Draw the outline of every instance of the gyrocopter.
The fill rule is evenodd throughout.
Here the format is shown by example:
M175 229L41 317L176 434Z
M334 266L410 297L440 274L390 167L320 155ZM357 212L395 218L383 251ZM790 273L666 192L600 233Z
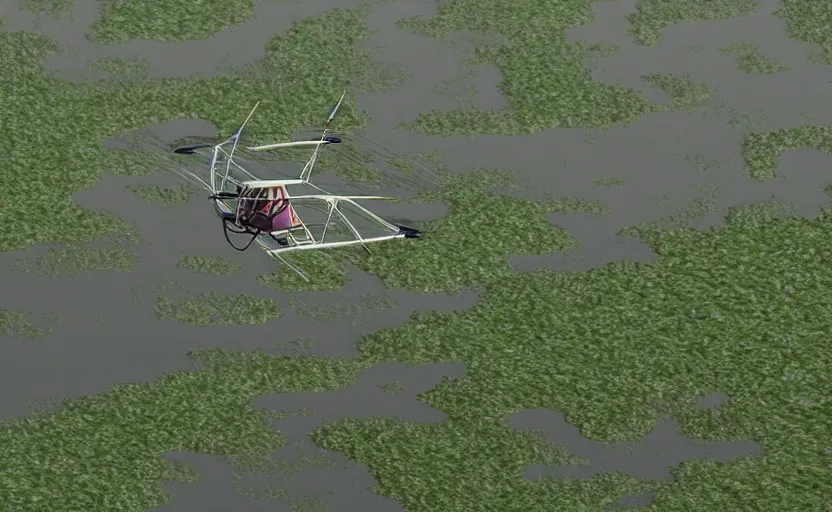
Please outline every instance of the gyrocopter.
M172 152L182 155L207 155L208 181L188 171L184 171L208 190L216 213L221 220L226 241L236 250L245 251L256 242L266 253L308 281L308 276L284 258L284 254L295 251L319 250L360 245L369 251L368 244L401 239L414 239L423 237L418 229L384 220L357 202L365 200L392 200L396 198L379 196L335 195L310 182L321 149L325 146L341 144L342 138L329 133L330 126L344 100L346 90L330 112L320 135L313 139L253 146L240 145L240 137L260 104L255 104L243 123L230 137L217 144L201 143L175 147ZM241 149L257 153L304 147L312 148L311 154L296 179L260 179L235 159L235 154ZM235 245L231 235L248 236L243 245Z

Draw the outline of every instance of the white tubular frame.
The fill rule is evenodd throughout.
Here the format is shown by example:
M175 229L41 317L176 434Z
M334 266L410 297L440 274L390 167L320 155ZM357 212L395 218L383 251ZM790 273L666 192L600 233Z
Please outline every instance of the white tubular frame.
M259 102L252 109L241 126L232 136L213 147L209 163L210 173L210 189L216 194L223 191L227 181L243 188L243 194L249 190L258 188L287 187L291 185L308 185L323 194L291 196L286 192L286 200L305 199L317 200L327 203L329 207L327 220L319 240L316 240L302 219L298 216L299 226L270 233L257 236L257 242L269 256L279 261L308 281L306 274L281 257L286 252L335 248L362 245L369 252L367 244L405 237L398 226L391 224L357 203L356 200L394 200L394 198L378 196L338 196L329 193L309 181L321 147L331 143L326 137L331 123L344 100L346 92L345 90L338 102L330 112L319 140L277 143L245 148L254 151L265 151L277 149L297 147L314 147L313 154L306 163L297 179L267 180L260 180L233 160L242 131L257 109ZM363 238L349 219L337 207L342 202L348 203L385 229L389 230L392 234L367 238ZM338 215L347 225L355 239L335 242L325 242L325 238L334 214ZM291 245L275 249L265 242L273 236L284 236L289 240ZM215 205L218 215L233 213L236 209L230 207L222 198L216 198ZM229 176L232 166L251 180L240 181ZM307 235L307 241L298 241L292 234L300 228ZM221 170L217 169L220 154L226 158L225 169ZM226 151L226 145L231 144L230 151ZM222 180L217 184L218 176Z
M269 150L296 147L317 146L330 143L329 141L321 140L315 140L313 141L295 141L283 143L277 143L260 146L250 147L245 148L254 151L265 151Z
M292 200L303 199L309 199L318 200L328 205L327 216L320 238L316 240L302 219L298 215L299 226L269 233L272 236L286 236L296 244L285 247L274 249L265 244L261 243L267 253L273 254L302 249L324 249L356 245L402 237L399 228L374 214L356 202L355 199L390 199L382 196L346 196L324 195L306 195L302 196L286 196L291 205ZM391 235L386 235L368 238L363 238L348 218L337 206L342 202L347 203L356 208L384 229L391 231ZM347 224L355 239L346 241L332 242L325 242L327 232L335 214ZM311 242L301 243L294 239L292 231L302 228Z

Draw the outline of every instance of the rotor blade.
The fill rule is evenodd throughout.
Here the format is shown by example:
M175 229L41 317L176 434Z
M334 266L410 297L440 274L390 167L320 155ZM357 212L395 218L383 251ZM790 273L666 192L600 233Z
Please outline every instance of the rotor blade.
M238 137L244 128L250 120L258 107L260 102L258 101L254 106L242 124L236 131L234 135Z
M329 127L342 103L344 99L346 94L346 90L344 90L341 97L337 103L333 108L330 113L325 124L325 127Z
M355 201L358 200L385 200L396 201L398 198L386 196L376 196L354 195L342 195L329 194L325 195L305 195L291 196L291 200L302 199L319 199L323 200L332 199L343 199Z
M282 143L277 143L260 146L250 147L246 147L246 149L254 151L264 151L274 149L293 147L312 146L318 146L331 143L330 141L324 140L316 140L314 141L297 141Z

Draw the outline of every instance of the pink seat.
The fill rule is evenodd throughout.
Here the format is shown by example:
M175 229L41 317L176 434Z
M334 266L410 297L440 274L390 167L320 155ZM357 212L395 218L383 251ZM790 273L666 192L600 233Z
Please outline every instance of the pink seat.
M289 229L293 226L293 219L292 210L291 206L288 206L279 214L275 216L272 220L272 231L277 231Z

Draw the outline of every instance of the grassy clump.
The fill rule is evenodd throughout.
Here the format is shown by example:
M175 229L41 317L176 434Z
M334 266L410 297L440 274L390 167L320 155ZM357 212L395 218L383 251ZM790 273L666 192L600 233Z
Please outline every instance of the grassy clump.
M620 51L620 46L615 44L601 43L590 43L579 41L574 43L576 48L579 49L584 58L591 59L612 56L616 54Z
M386 393L397 395L401 395L404 391L404 386L398 381L391 381L383 383L377 385L377 387Z
M21 8L34 14L47 15L58 18L72 10L75 4L75 0L22 0L20 3Z
M299 251L294 254L289 254L285 256L290 263L306 274L309 279L308 282L290 268L281 264L278 272L258 276L257 281L261 286L290 292L311 291L333 291L341 289L348 282L348 277L344 269L340 255L337 251L312 250L314 251Z
M656 45L662 40L661 30L675 23L699 21L720 20L749 15L759 10L762 4L756 0L641 0L636 6L637 11L628 17L631 27L629 31L641 45Z
M364 293L353 301L345 301L327 305L314 305L301 301L293 300L290 305L300 317L321 322L333 321L346 318L360 319L363 315L385 311L396 308L398 304L393 298L376 296Z
M563 229L552 225L546 215L555 212L586 211L600 214L606 211L601 204L568 198L542 201L521 199L494 192L495 188L504 190L513 178L512 173L499 170L478 170L465 174L451 177L445 187L438 191L423 192L414 198L415 202L448 204L450 210L447 216L415 226L423 230L426 238L412 242L380 244L369 254L357 250L346 253L348 260L363 270L380 277L387 287L419 292L453 292L507 278L511 272L509 257L516 255L531 255L566 251L577 247L577 241Z
M263 413L252 408L252 397L260 394L333 389L352 384L363 367L361 363L336 359L277 357L258 352L241 354L223 350L194 351L191 357L207 366L200 372L169 374L151 383L119 385L106 393L64 402L64 409L52 415L0 424L0 446L5 456L0 472L0 511L52 512L58 510L111 511L141 511L164 506L171 498L160 485L162 480L194 481L194 474L185 467L168 463L159 456L165 452L186 451L223 456L250 456L269 453L285 444L280 434L264 421Z
M35 326L29 313L0 309L0 335L7 336L13 336L25 339L32 339L37 338L45 334L45 331Z
M708 102L712 94L711 88L707 84L695 82L689 74L652 74L639 77L644 81L666 92L671 96L672 102L672 108L679 110L690 110L703 105Z
M221 0L212 2L209 9L204 3L184 0L167 1L162 5L140 0L108 0L102 3L101 18L90 27L91 33L87 36L92 41L103 44L119 44L135 39L163 41L176 41L208 39L225 29L253 19L253 0Z
M50 211L61 211L61 223L54 222L36 202L0 202L0 251L18 250L39 244L94 240L103 234L120 233L130 226L110 215L83 209L74 202L75 193L93 186L104 173L145 174L153 171L140 153L125 150L105 151L102 144L108 139L151 123L172 119L202 118L211 121L221 133L228 133L238 125L245 114L240 108L261 99L258 115L251 121L251 131L278 141L306 126L318 125L344 87L368 80L376 68L368 52L354 49L354 44L369 34L361 11L337 9L304 20L269 41L264 60L238 72L231 72L212 78L170 79L139 78L115 87L106 80L80 84L66 81L44 71L41 60L57 48L47 39L23 32L0 31L0 87L10 99L0 113L4 124L5 141L9 149L0 181L1 190L50 190ZM339 113L336 129L347 133L365 121L349 94ZM305 86L309 77L327 77L325 83L313 88ZM339 48L339 59L332 59L330 48ZM180 18L164 14L179 26ZM142 20L142 16L129 18L132 24Z
M314 417L317 413L312 410L301 408L302 409L284 410L279 411L270 409L265 409L263 410L265 417L269 420L273 420L277 421L297 417Z
M649 240L660 259L654 264L616 263L590 272L536 271L491 284L482 300L470 311L417 313L404 326L367 335L359 348L362 358L371 362L393 360L413 365L455 360L466 363L466 377L444 382L424 396L424 402L449 414L449 421L439 425L417 425L389 420L346 420L325 425L315 435L316 442L369 466L380 483L380 493L398 498L407 510L512 510L512 502L524 510L602 510L608 503L656 483L601 477L590 480L543 479L534 483L523 480L522 471L534 456L500 430L507 414L530 408L558 409L590 439L609 441L640 439L668 412L678 417L686 434L705 440L752 440L763 446L765 454L725 463L695 461L675 470L675 481L660 484L653 506L657 510L821 510L832 490L828 472L832 409L827 398L832 391L828 373L832 363L827 334L832 328L827 292L832 286L832 270L822 256L832 250L832 211L814 220L793 218L760 224L734 220L723 227L704 232L681 227ZM696 398L721 391L733 398L716 412L695 408Z
M326 503L316 498L307 497L289 500L289 504L293 512L330 512L331 510Z
M110 74L120 76L127 76L134 75L145 72L149 66L149 62L145 59L141 58L132 58L106 57L97 60L91 63L92 67Z
M407 124L409 128L435 135L467 135L477 133L534 133L554 127L597 127L633 121L656 108L647 99L633 91L593 80L589 71L583 67L583 58L593 53L586 45L566 43L565 32L568 28L592 22L591 0L560 2L537 0L518 2L511 0L454 0L438 8L436 16L430 19L415 18L399 21L400 25L416 33L439 37L458 31L468 30L477 33L502 36L504 41L498 44L479 48L471 64L493 65L501 70L503 78L500 88L511 108L504 111L487 111L465 108L446 112L432 111Z
M195 272L216 275L231 275L242 271L242 264L237 261L219 257L193 256L185 256L177 264L177 268L187 269Z
M85 272L106 271L117 271L126 272L131 271L137 262L137 257L128 247L98 248L86 247L79 245L70 245L50 250L42 256L23 259L16 264L14 269L38 275L53 277L74 277Z
M791 68L777 59L760 54L759 45L753 44L742 44L738 43L719 49L719 52L723 55L730 55L735 59L738 69L749 74L770 75L787 71Z
M832 153L832 127L812 125L806 125L797 127L768 132L745 134L742 151L746 170L751 177L758 180L774 179L781 154L786 151L801 148L812 148L828 153Z
M817 60L826 64L832 64L832 5L825 2L815 2L811 0L792 0L780 2L778 9L774 11L774 15L785 19L787 23L786 31L789 36L796 40L820 46L820 52L812 56Z
M316 343L314 339L306 337L296 337L284 342L279 342L275 345L281 350L281 354L286 355L309 355L311 350L315 347Z
M798 206L795 202L779 200L773 198L768 200L757 203L736 206L729 209L725 220L728 225L739 227L754 228L763 227L777 219L785 219L798 217Z
M734 127L741 127L747 130L758 130L765 126L769 120L768 116L763 110L757 110L753 112L742 112L737 109L729 109L731 108L723 110L731 116L728 122L729 126Z
M693 167L696 172L703 173L708 172L719 167L724 164L728 163L729 159L722 160L713 158L708 158L702 155L686 155L686 159L693 164Z
M239 457L234 457L231 462L236 473L251 476L269 474L280 472L284 477L314 469L332 468L336 466L322 450L317 453L310 455L304 452L298 443L288 448L294 448L295 455L291 460L279 459L260 453ZM271 419L277 419L274 414L265 413Z
M268 485L261 487L253 488L243 487L235 482L232 485L235 491L242 496L258 501L265 500L271 500L280 499L289 500L290 496L288 490L272 485Z
M322 447L347 453L350 458L370 467L379 482L375 492L397 499L407 510L422 511L480 510L484 511L603 510L625 494L636 494L657 487L655 482L642 482L619 474L597 477L591 480L542 478L535 482L524 477L524 470L531 464L580 464L583 460L533 434L510 429L500 422L469 419L453 419L440 424L419 424L383 418L360 420L351 419L324 424L313 433L313 440Z
M655 246L670 232L687 229L690 222L704 217L712 213L720 211L719 207L715 199L715 190L705 190L704 196L696 199L678 210L670 216L639 225L627 227L620 231L619 235L639 238Z
M176 187L163 187L152 185L129 186L129 189L146 201L153 203L167 205L183 204L191 200L195 196L196 191L193 187L185 185L180 185Z
M268 323L283 316L283 310L279 303L271 299L258 297L248 294L221 294L214 292L208 292L181 298L159 297L155 309L157 317L161 319L195 325L210 326L256 325Z
M600 187L618 187L626 185L628 182L619 178L599 178L594 180L594 184Z

